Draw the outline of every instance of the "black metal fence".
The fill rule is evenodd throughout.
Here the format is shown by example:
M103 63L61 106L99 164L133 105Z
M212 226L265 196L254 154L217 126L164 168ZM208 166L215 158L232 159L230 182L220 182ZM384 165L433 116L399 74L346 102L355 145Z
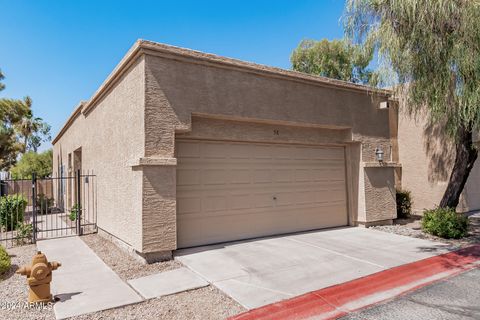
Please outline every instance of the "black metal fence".
M38 240L97 232L97 207L96 196L97 188L95 176L89 172L85 173L79 170L72 176L66 176L42 178L37 178L34 173L30 179L10 179L0 180L0 244L9 247L31 243L35 243Z

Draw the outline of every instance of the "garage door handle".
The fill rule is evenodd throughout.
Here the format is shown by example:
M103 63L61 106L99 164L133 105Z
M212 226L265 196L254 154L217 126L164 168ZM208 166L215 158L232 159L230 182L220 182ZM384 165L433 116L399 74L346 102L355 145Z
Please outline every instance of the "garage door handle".
M277 197L275 196L273 196L273 200L277 200Z

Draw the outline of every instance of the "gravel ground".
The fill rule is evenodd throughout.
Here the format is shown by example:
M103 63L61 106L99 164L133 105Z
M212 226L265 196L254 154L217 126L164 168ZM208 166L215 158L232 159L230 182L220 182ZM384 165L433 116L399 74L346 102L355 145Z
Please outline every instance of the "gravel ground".
M202 288L188 291L173 295L152 299L136 304L71 318L74 319L190 319L206 320L211 319L223 319L245 311L245 309L212 285ZM29 264L36 251L35 244L7 249L12 259L12 267L11 271L0 277L0 320L25 319L47 319L51 320L55 319L54 312L52 307L42 310L24 308L23 304L19 306L18 303L27 302L28 290L25 277L14 274L21 265ZM97 235L89 235L81 237L92 250L124 280L136 278L151 274L179 268L182 264L177 261L169 261L146 265L136 260L107 240ZM7 308L7 303L16 305L15 309Z
M15 271L22 266L30 263L33 256L36 252L36 245L28 245L26 246L16 247L8 249L7 251L11 257L12 267L10 271L0 277L0 319L10 320L15 319L55 319L53 309L51 306L46 306L46 309L42 309L26 308L26 303L28 296L28 289L25 276L15 274ZM16 307L12 310L12 305Z
M421 217L416 216L409 219L396 219L394 225L384 226L374 226L369 228L377 230L411 237L443 242L458 247L464 247L480 243L480 215L469 216L470 225L469 226L469 233L467 237L460 239L445 239L428 234L423 231L421 227Z
M247 310L213 286L209 286L203 288L197 289L159 298L153 299L133 305L98 312L73 318L76 319L203 319L224 319ZM82 240L111 268L124 280L133 279L152 274L175 269L183 265L179 262L174 260L145 265L130 256L111 242L103 238L96 234L91 235L82 236Z
M180 262L173 260L163 262L159 262L151 264L144 264L129 255L113 243L96 234L82 236L81 238L104 262L124 280L129 280L165 271L176 269L182 266Z
M212 286L185 292L177 294L149 300L138 304L123 307L94 313L73 318L78 320L93 319L167 319L197 320L224 319L246 310L228 297Z

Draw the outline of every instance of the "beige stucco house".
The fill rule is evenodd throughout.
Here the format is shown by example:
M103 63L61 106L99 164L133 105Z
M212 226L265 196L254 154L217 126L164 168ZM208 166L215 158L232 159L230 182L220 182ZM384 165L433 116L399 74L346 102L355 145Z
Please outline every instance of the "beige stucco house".
M388 107L389 92L358 85L255 64L146 41L139 40L131 49L90 100L80 103L54 140L54 168L56 175L78 169L96 173L98 226L101 232L150 261L168 258L174 249L270 235L332 227L391 223L396 216L395 201L395 170L399 169L397 149L396 130L391 130L391 111ZM384 162L377 161L376 150L384 151ZM67 206L73 205L73 200L66 195Z

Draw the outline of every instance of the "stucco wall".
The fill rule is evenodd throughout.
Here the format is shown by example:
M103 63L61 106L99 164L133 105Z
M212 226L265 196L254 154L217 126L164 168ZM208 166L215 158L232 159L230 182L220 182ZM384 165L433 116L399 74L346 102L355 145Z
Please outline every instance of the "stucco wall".
M97 193L97 204L98 226L114 236L119 238L140 252L142 248L141 208L142 196L142 171L132 170L131 162L141 157L144 151L144 61L140 58L86 117L81 113L53 146L54 172L58 176L59 164L64 164L67 169L68 154L79 148L82 150L82 170L96 173Z
M480 160L477 160L470 174L470 176L465 187L464 195L464 200L463 200L466 211L473 211L480 210Z
M432 209L438 205L447 186L449 178L455 157L455 147L451 140L443 132L441 126L428 124L424 115L417 115L413 117L399 111L398 132L399 159L402 164L401 177L401 188L411 191L413 198L413 213L422 214L425 209ZM478 187L480 183L479 159L477 161L468 180L457 209L461 211L478 210L480 206Z
M300 124L330 127L351 128L354 140L370 139L389 141L389 121L388 110L381 110L366 92L355 92L342 89L297 82L292 80L274 78L237 70L184 61L180 61L147 55L146 62L147 103L152 112L151 117L162 114L161 120L185 129L190 129L192 112L226 116L238 118L272 121L283 121ZM146 154L172 154L171 138L164 138L166 128L152 128L146 139ZM157 119L147 117L146 130L150 128L148 122L156 123Z
M395 197L395 181L393 169L386 167L373 167L371 168L366 168L364 177L365 181L365 193L369 195L366 199L366 211L369 213L366 218L365 224L368 225L376 221L396 219L396 204L389 200ZM389 193L390 197L384 195Z
M179 135L201 138L343 145L346 152L350 222L354 224L391 219L395 213L395 200L387 186L393 174L393 167L370 167L366 175L364 165L375 161L375 148L382 146L387 162L391 157L391 133L389 127L389 111L379 109L379 101L387 99L384 92L374 98L366 89L350 84L331 84L329 80L320 81L314 77L253 65L230 59L139 41L85 107L86 117L82 114L60 136L54 147L54 158L60 155L63 162L77 147L82 147L82 168L94 170L98 177L98 226L145 254L176 250L176 176L175 137ZM124 72L123 66L127 65L136 61L130 69ZM375 207L372 201L379 201L382 207ZM277 129L281 135L272 134ZM383 184L378 183L378 179L384 179ZM118 82L118 74L124 74Z
M205 126L210 132L200 132L199 134L213 134L218 138L229 136L241 140L253 135L258 139L272 139L271 126L290 126L289 139L294 139L295 134L299 135L309 127L320 129L336 129L340 134L335 138L324 136L325 140L330 142L340 140L344 142L348 131L348 143L354 147L349 150L349 160L352 166L348 171L354 179L349 189L354 200L350 206L355 210L353 219L355 223L359 218L370 221L370 214L365 205L365 200L372 197L390 205L383 206L385 212L375 211L374 217L383 220L392 218L395 199L389 189L380 191L360 185L359 176L364 174L362 163L375 161L375 148L381 145L385 153L385 158L390 159L389 111L378 109L378 103L368 93L330 87L238 70L180 57L174 59L150 55L146 55L146 123L145 152L147 156L157 158L174 158L175 132L181 134L192 130L192 114L213 118L262 123L266 125L268 129L253 125L249 128L243 128L219 125ZM158 197L165 200L154 202L144 201L144 210L153 212L148 219L159 219L165 222L160 229L168 237L168 242L158 246L157 250L163 250L174 244L174 239L169 230L173 228L174 221L163 215L153 215L160 207L164 211L175 211L176 202L167 193L161 192ZM175 173L175 166L160 168L169 179L164 181L149 179L151 183L158 185L170 184L169 188L175 188L175 179L171 178ZM156 231L148 224L144 224L144 235L152 233ZM312 131L306 140L315 140L315 135L322 136L321 131ZM393 173L393 168L370 168L371 171L380 170Z

